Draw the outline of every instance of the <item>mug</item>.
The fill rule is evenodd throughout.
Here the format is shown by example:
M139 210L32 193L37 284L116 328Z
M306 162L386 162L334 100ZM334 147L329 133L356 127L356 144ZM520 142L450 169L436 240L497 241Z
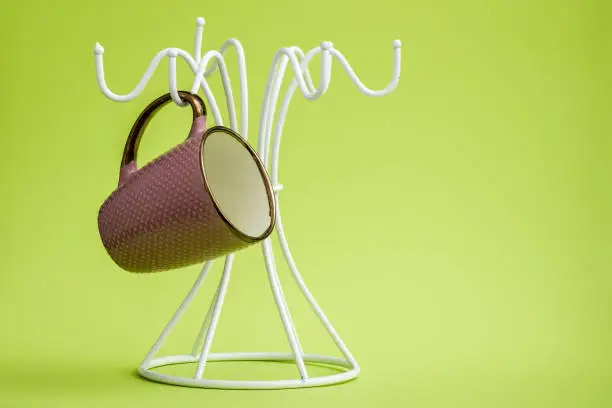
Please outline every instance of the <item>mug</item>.
M206 109L201 97L181 90L178 95L192 107L193 120L187 140L142 167L137 169L136 156L141 137L151 117L172 99L169 93L158 98L146 107L134 123L126 142L121 162L118 188L103 202L98 215L98 228L104 247L114 262L124 270L132 272L153 272L169 270L207 261L236 251L263 240L270 235L275 225L276 213L275 199L269 176L257 153L239 134L221 125L206 129Z

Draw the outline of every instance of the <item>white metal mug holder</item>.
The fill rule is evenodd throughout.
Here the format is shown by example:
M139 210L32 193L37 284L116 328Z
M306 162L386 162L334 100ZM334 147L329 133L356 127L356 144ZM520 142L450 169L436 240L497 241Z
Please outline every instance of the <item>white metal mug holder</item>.
M326 92L330 83L332 58L336 58L352 81L361 92L369 96L385 96L395 89L399 81L401 62L401 41L393 40L394 66L392 81L383 90L370 90L359 79L343 55L327 41L305 53L297 46L285 47L278 50L273 59L265 88L260 118L257 150L270 175L276 198L277 212L276 232L284 257L299 288L345 358L304 353L289 310L276 268L270 237L263 241L262 248L269 281L292 353L255 352L251 353L236 352L216 353L210 351L226 294L235 253L226 256L223 272L215 294L189 354L156 357L159 350L197 294L214 262L205 263L194 284L138 368L141 376L150 380L175 385L206 388L241 389L274 389L310 387L340 383L353 379L360 373L360 367L306 286L289 249L282 222L278 194L283 187L279 182L278 166L281 136L288 108L295 91L299 89L306 99L316 100ZM200 17L196 21L196 30L193 56L184 50L176 48L166 48L156 54L136 87L129 94L119 95L110 91L104 77L103 58L104 48L97 42L94 48L95 62L98 85L106 97L117 102L131 101L142 92L162 59L168 58L169 90L175 103L180 106L187 105L179 98L176 80L176 59L181 56L195 74L191 92L195 93L201 88L216 124L223 125L219 108L206 80L218 67L221 76L231 128L248 139L248 92L245 56L241 43L235 39L228 39L219 50L210 50L201 56L201 48L204 19ZM296 364L300 378L279 380L227 380L202 378L209 361L290 361ZM235 105L224 56L231 46L237 52L241 98L240 128L237 122ZM153 368L184 363L197 363L194 375L190 377L160 373ZM339 373L323 376L309 377L305 362L327 364L342 369ZM313 86L308 67L309 61L321 53L321 73L318 87ZM289 63L294 73L291 83L284 96L273 127L282 82Z

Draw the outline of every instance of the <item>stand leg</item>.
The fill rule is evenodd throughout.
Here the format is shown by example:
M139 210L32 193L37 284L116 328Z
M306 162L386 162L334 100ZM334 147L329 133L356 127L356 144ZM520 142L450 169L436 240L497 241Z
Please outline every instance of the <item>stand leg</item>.
M304 356L304 352L300 342L296 327L293 321L282 287L280 282L280 278L275 270L274 278L276 282L279 289L279 293L283 303L286 305L286 309L287 315L291 324L291 328L296 341L299 352ZM271 255L274 260L273 253L271 250Z
M141 364L141 366L147 365L156 355L169 334L171 332L182 316L184 312L193 300L193 299L199 290L213 264L211 261L204 264L204 265L196 281L182 302L170 321L169 321L157 340L150 350Z
M210 323L210 319L214 305L218 299L219 293L220 285L218 285L214 296L209 306L207 313L203 322L202 323L200 330L192 347L192 352L191 354L195 357L197 357L203 345L204 338L206 334L209 329Z
M307 287L290 252L283 228L280 209L277 207L277 226L276 224L278 238L286 261L302 293L334 341L336 345L346 358L349 363L355 368L359 367L356 361L322 310ZM277 205L278 207L278 193L277 195Z
M225 264L222 276L221 281L218 287L218 295L214 303L214 307L211 316L210 326L207 331L194 378L200 380L204 372L205 367L214 336L229 282L230 274L234 258L234 254L230 254L226 258Z
M298 368L302 380L308 379L308 374L304 362L303 352L298 340L294 324L287 307L277 273L273 257L270 238L267 238L262 245L269 280L280 316Z

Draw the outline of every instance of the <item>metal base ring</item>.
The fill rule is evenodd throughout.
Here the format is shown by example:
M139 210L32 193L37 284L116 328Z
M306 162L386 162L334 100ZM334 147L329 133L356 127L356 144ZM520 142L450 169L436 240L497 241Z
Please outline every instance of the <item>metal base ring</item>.
M315 387L342 383L354 379L360 372L359 366L351 363L345 359L336 357L304 354L304 362L324 364L342 369L343 372L326 376L322 376L303 379L253 381L249 380L229 380L199 379L166 374L152 371L153 368L164 366L198 362L200 356L186 355L177 355L158 358L145 362L139 367L138 371L141 376L152 381L174 385L201 388L232 389L281 389ZM295 362L294 356L289 353L269 353L265 352L253 353L209 353L207 361L259 361L282 362Z

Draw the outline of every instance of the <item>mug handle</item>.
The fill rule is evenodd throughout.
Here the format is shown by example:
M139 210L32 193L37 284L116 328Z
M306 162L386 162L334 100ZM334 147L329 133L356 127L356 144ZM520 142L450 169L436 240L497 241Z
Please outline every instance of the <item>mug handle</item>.
M138 170L136 162L137 152L141 138L149 122L160 109L172 100L171 94L167 93L159 97L152 102L144 109L135 122L129 134L125 145L121 162L119 181L119 185L123 184ZM193 114L193 120L188 139L194 136L203 134L206 130L206 108L204 103L198 95L183 91L177 91L182 101L186 101L191 106Z

